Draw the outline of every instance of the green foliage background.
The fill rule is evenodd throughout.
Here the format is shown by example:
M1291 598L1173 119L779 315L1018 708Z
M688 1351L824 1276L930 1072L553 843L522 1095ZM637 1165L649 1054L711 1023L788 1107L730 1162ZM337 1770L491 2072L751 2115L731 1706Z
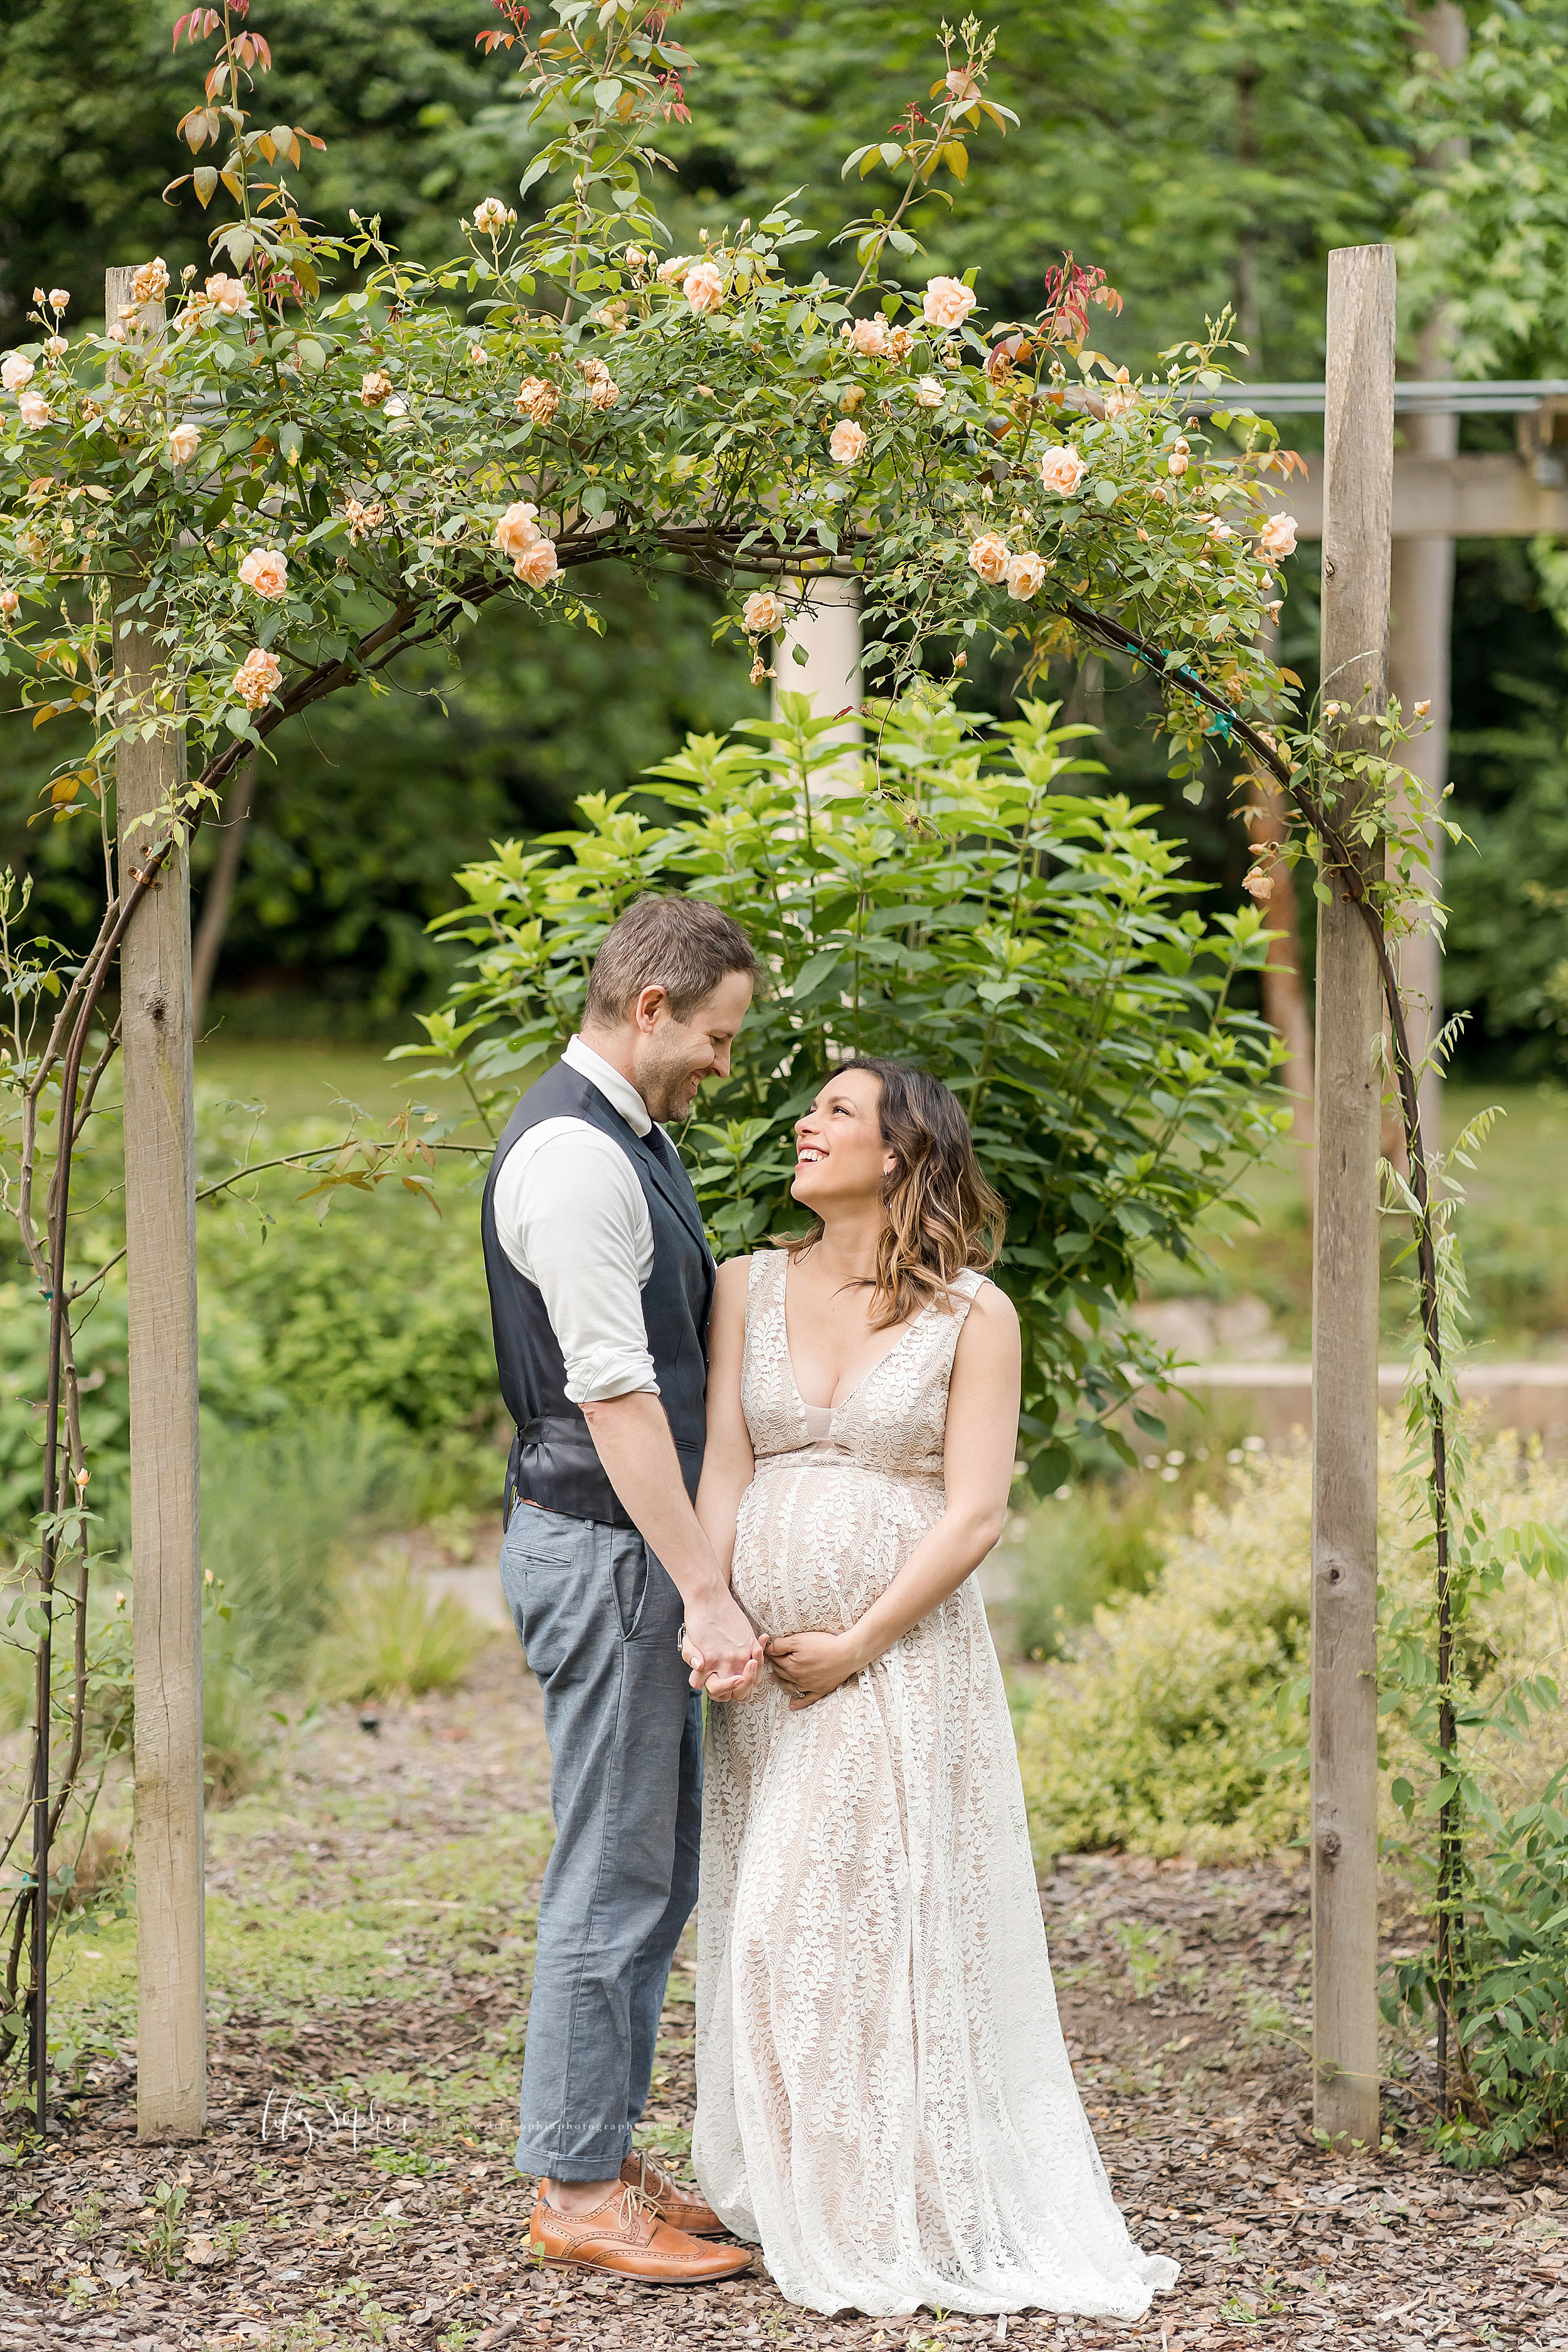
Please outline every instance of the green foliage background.
M1108 268L1128 307L1100 330L1105 347L1134 367L1227 299L1238 310L1255 377L1313 376L1321 366L1325 255L1331 245L1400 235L1405 330L1439 293L1456 321L1463 373L1568 373L1558 180L1567 85L1565 0L1468 6L1472 63L1438 88L1412 78L1411 16L1395 0L1264 6L1252 0L1110 0L1091 11L1044 0L1002 18L998 89L1024 119L1000 154L975 171L931 236L931 268L981 264L980 294L997 315L1037 304L1039 272L1066 245ZM602 643L497 614L466 641L460 673L413 670L389 700L324 710L264 774L222 968L227 1020L366 1029L438 992L442 965L422 926L451 898L450 872L497 835L562 822L579 790L622 789L691 730L715 732L762 706L736 652L709 646L710 600L676 582L656 606L611 588ZM1568 760L1568 674L1540 565L1519 545L1461 548L1457 597L1455 782L1481 857L1454 859L1451 1001L1474 1010L1468 1053L1527 1074L1568 1068L1558 992L1568 961L1568 845L1556 814ZM107 259L202 259L200 216L156 193L183 165L172 132L191 74L168 50L173 3L15 0L0 15L0 343L18 340L32 285L68 283L85 319ZM416 256L445 250L455 214L514 187L532 144L504 59L487 63L473 39L492 15L476 0L257 0L276 60L268 103L329 141L300 175L306 204L336 228L350 201L380 208L388 234ZM925 86L930 23L893 0L687 0L679 29L699 57L690 123L668 126L671 224L688 244L788 186L830 189L841 156ZM1142 726L1144 689L1110 670L1103 677L1111 785L1165 806L1160 823L1189 845L1194 873L1237 904L1246 850L1216 781L1198 812L1173 803ZM0 853L34 861L46 919L72 937L87 917L93 850L75 829L26 828L62 730L37 741L0 718ZM1284 656L1311 678L1310 558L1295 563ZM1011 716L1011 677L976 664L972 706ZM1434 142L1462 133L1468 154L1448 178L1423 159ZM451 717L411 696L440 686Z

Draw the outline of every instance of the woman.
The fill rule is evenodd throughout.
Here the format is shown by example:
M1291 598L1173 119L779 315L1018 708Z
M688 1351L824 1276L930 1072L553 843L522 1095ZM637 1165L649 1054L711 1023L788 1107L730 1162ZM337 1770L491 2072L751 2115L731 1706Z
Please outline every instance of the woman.
M708 1444L697 1508L742 1606L767 1637L771 1678L749 1705L708 1709L700 1911L694 2171L724 2223L761 2249L784 2294L815 2311L1005 2313L1026 2308L1134 2319L1176 2266L1139 2253L1121 2221L1074 2085L1057 2016L1006 1700L973 1572L1001 1534L1013 1473L1021 1385L1016 1311L983 1273L999 1247L1002 1205L980 1171L958 1101L929 1076L879 1059L841 1066L798 1123L795 1195L817 1221L806 1239L722 1267L711 1313Z

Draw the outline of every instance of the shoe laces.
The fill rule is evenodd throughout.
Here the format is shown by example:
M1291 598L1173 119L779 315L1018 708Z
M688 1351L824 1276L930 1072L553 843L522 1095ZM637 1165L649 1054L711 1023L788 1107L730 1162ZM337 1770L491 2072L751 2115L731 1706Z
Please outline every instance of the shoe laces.
M636 2184L623 2184L617 2213L617 2226L623 2233L630 2234L634 2218L639 2214L647 2218L649 2236L657 2225L658 2217L641 2188Z

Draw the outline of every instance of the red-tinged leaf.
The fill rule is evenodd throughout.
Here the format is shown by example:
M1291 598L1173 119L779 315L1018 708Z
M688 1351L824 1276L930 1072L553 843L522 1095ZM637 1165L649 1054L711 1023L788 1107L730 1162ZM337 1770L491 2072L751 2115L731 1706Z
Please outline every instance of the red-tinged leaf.
M512 33L489 29L476 35L476 44L489 54L498 47L508 48L511 47L516 37Z
M319 152L325 152L327 143L323 139L302 130L297 134Z
M248 37L253 43L256 53L259 56L263 70L270 70L272 62L270 53L269 44L262 35L257 33Z

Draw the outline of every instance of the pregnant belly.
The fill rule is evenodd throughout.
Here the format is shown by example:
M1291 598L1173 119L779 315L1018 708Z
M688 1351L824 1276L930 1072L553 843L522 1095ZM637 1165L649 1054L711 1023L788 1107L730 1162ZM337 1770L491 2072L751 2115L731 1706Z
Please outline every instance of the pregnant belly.
M743 1496L738 1518L732 1580L735 1596L761 1630L769 1634L803 1630L836 1631L855 1622L880 1594L945 1507L942 1489L932 1481L896 1479L850 1465L817 1464L808 1467L766 1471L756 1476Z

